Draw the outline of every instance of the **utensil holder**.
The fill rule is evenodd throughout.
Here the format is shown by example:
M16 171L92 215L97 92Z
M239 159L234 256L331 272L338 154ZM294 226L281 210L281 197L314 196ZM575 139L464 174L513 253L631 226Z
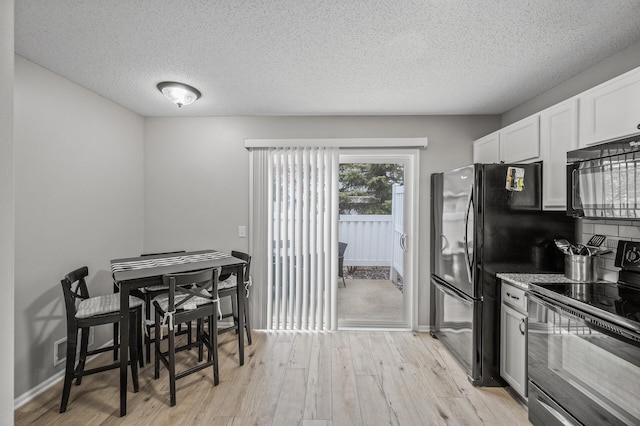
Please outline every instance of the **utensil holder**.
M588 282L592 282L597 281L597 256L590 256L571 254L565 254L565 277L575 281Z

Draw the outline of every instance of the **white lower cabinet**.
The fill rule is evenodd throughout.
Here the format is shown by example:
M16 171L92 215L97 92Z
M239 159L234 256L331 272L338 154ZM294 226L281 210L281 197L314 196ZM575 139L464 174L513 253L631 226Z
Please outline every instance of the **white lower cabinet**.
M511 386L514 391L524 398L528 396L527 389L527 322L526 305L525 294L523 290L509 285L503 281L502 286L500 347L501 354L500 361L500 374Z

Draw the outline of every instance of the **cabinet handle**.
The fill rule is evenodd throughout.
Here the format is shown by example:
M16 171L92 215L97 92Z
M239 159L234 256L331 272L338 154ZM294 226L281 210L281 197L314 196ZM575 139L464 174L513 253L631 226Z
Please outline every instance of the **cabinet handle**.
M519 330L521 334L522 335L524 336L525 335L525 331L524 331L522 326L525 324L525 318L522 318L519 324Z
M518 300L521 299L517 296L515 296L509 293L509 292L505 293L508 294L506 295L514 299Z

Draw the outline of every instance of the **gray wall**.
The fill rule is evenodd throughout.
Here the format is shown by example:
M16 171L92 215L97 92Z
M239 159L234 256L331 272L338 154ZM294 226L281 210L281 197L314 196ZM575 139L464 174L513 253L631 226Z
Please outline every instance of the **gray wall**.
M472 160L472 140L497 129L500 124L499 116L443 116L359 117L230 117L208 118L146 118L145 123L145 182L144 251L209 248L247 250L249 240L237 238L237 226L248 224L249 194L249 154L244 147L244 140L252 138L338 138L361 137L428 137L429 145L421 154L420 186L419 267L419 326L428 326L429 228L429 181L431 173L469 164Z
M0 299L0 334L3 338L4 344L0 346L0 376L3 384L0 388L0 425L13 425L13 415L9 414L13 412L14 352L12 343L14 338L14 216L13 175L14 166L13 153L13 102L14 60L14 16L13 1L0 1L0 237L0 288L2 292Z
M15 56L15 389L16 397L44 382L64 367L53 367L53 342L66 336L66 322L60 280L67 272L84 265L88 265L90 274L88 283L92 294L104 294L113 292L109 259L138 254L142 249L143 187L143 146L144 118L20 57ZM112 338L111 328L105 326L96 332L96 346Z
M176 248L194 249L207 247L247 250L248 240L237 238L237 225L248 223L249 172L248 153L244 148L245 138L384 137L429 136L429 148L422 153L421 183L420 286L421 325L427 325L428 229L429 174L471 162L471 141L499 127L499 116L449 117L310 117L142 118L20 57L15 57L15 346L15 397L25 397L58 376L63 366L53 367L53 343L66 335L60 280L65 273L79 266L88 265L90 270L89 285L95 295L112 292L109 260L116 257L135 255L141 252ZM111 338L110 328L104 328L96 334L96 346Z
M562 101L635 68L640 67L640 41L606 59L547 91L506 112L502 116L502 127L524 118Z
M15 57L15 113L12 107L13 51L13 2L0 2L2 36L0 47L0 131L0 226L4 235L0 242L0 276L7 291L13 291L15 250L15 351L5 344L6 360L15 356L15 396L19 396L52 378L62 367L53 368L53 342L66 335L59 279L68 271L86 263L91 271L90 285L96 294L111 292L109 258L134 255L144 251L214 247L222 250L247 249L249 240L237 238L237 225L248 225L249 156L243 145L246 138L429 137L429 147L421 152L419 255L419 326L428 326L429 228L429 174L470 163L472 157L471 142L503 126L552 105L619 74L640 65L640 42L501 116L291 117L143 118L21 58ZM0 403L13 405L11 386L2 386ZM12 299L4 297L0 307L3 316L13 316ZM4 319L5 336L13 335L13 321ZM108 329L97 334L97 345L111 337ZM11 236L14 230L12 205L15 192L15 249ZM12 372L8 367L2 376L6 383ZM80 244L71 243L71 236L79 236ZM15 137L11 130L14 113ZM15 191L11 171L15 169Z

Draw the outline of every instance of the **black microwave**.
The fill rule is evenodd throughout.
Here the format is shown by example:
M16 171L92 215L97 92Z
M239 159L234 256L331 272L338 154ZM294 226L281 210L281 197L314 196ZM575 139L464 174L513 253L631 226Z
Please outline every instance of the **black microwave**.
M635 220L640 220L640 134L635 136L604 143L568 152L567 157L567 215L580 218Z

